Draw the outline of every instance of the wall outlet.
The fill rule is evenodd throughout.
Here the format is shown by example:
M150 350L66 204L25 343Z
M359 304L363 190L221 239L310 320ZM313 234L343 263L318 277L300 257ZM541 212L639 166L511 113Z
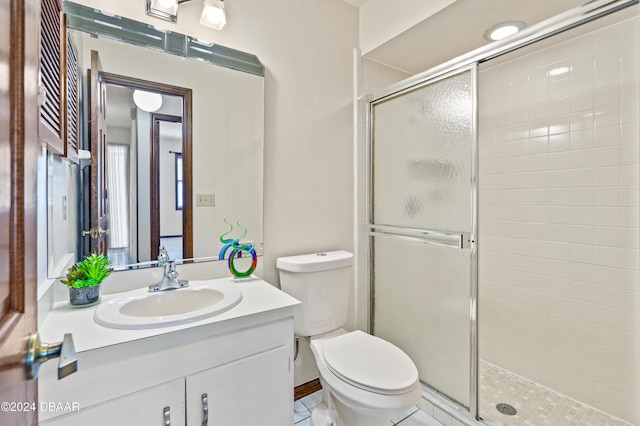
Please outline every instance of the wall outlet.
M215 206L215 194L197 194L196 200L196 206L201 207L211 207Z

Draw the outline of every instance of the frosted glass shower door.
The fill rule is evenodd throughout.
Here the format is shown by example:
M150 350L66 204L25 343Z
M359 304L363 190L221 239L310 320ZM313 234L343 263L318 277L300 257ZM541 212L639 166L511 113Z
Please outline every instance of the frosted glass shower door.
M420 381L469 409L472 397L472 341L475 324L474 308L475 254L474 242L476 217L475 200L475 109L474 96L476 71L474 66L371 103L371 151L372 159L371 190L372 200L370 229L373 281L373 333L399 346L412 358L419 369Z

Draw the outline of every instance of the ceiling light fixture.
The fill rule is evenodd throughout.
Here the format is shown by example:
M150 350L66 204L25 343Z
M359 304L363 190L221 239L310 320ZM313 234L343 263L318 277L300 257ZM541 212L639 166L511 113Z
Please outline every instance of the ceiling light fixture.
M178 0L147 0L147 8L146 13L151 16L173 22L176 22L177 18L177 14L179 2Z
M162 105L162 98L161 94L140 90L134 90L133 97L134 102L137 107L144 111L149 112L154 112L158 110Z
M494 41L501 40L505 38L515 34L520 31L526 27L525 23L521 21L507 21L496 24L484 32L483 36L486 40L490 41Z
M175 0L158 0L154 3L157 3L164 7L168 7L166 8L173 7L177 7L177 1Z
M224 8L224 1L220 0L204 0L203 5L203 9L200 21L201 24L217 30L222 30L226 23L226 16Z
M218 30L222 30L226 23L225 5L223 0L204 0L200 22L203 25ZM177 21L178 6L192 0L147 0L147 9L146 13L151 16L173 22Z

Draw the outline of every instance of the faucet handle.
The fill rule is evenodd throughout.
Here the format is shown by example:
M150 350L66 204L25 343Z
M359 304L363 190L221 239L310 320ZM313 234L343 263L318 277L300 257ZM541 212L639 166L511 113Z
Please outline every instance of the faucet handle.
M165 277L172 280L177 278L178 277L178 273L176 269L175 262L175 260L170 260L165 266Z

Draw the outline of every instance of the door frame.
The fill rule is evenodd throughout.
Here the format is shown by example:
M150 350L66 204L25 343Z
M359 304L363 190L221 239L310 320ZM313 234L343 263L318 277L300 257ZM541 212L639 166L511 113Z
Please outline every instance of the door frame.
M90 100L88 131L91 157L91 166L88 173L90 193L88 198L89 212L89 232L82 230L81 237L88 237L90 252L107 255L109 243L109 219L107 183L106 155L106 140L107 136L106 121L106 87L101 74L102 68L99 53L91 49L91 66L87 73L88 96Z
M183 258L188 259L193 257L193 183L192 172L193 168L192 157L192 89L125 76L104 71L100 73L106 84L124 87L131 89L139 89L151 92L178 97L182 98L183 115L182 124L183 182L184 194L182 218L183 246ZM158 183L158 174L154 175L154 165L153 143L152 144L150 183L152 187L154 182ZM151 237L151 258L157 257L158 251L158 245L153 251L153 231ZM159 213L155 212L156 227L159 235ZM152 207L151 222L151 229L154 230L154 210ZM153 121L150 133L153 135Z

